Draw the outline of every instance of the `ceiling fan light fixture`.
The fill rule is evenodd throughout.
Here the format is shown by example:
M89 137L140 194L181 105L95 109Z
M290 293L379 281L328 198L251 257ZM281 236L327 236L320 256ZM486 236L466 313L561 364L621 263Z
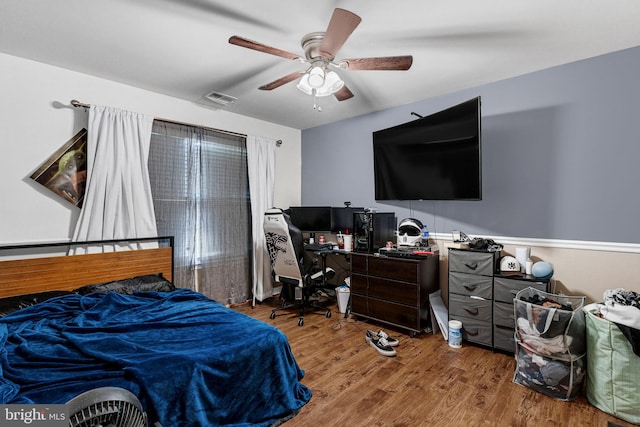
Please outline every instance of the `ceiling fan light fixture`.
M317 89L322 87L325 82L325 72L323 68L319 66L315 66L309 71L307 79L308 84L312 87Z
M329 71L325 77L325 83L323 87L328 91L328 95L331 95L342 89L345 83L339 76L335 71Z
M325 74L323 69L323 83L319 86L315 86L311 84L312 80L312 74L315 69L321 67L315 67L308 73L303 75L297 85L297 88L307 95L312 95L318 97L323 97L332 95L341 89L344 85L344 81L334 71L330 71Z

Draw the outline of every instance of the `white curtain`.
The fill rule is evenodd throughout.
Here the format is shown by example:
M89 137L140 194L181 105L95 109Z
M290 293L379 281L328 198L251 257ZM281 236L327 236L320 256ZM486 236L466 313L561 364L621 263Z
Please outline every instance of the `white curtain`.
M73 241L102 240L157 236L156 223L147 165L152 124L153 118L142 114L101 106L92 105L89 111L87 145L87 179L85 195L82 208L73 237Z
M273 206L275 174L275 160L276 140L254 136L247 136L247 156L249 184L251 199L252 223L253 275L253 305L257 300L261 301L273 295L273 288L270 259L267 251L263 225L265 211Z

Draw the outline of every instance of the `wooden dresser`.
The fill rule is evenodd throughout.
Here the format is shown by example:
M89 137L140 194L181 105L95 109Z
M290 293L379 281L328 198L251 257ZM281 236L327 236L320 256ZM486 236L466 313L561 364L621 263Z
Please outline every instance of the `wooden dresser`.
M362 253L351 253L351 313L356 316L367 318L405 329L413 336L422 331L428 322L429 316L429 294L439 289L438 274L439 263L437 254L427 256L420 259L398 258Z

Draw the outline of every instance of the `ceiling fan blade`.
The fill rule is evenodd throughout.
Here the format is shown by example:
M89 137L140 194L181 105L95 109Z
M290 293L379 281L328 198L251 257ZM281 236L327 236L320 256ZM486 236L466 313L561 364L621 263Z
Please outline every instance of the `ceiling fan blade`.
M322 56L327 59L332 60L351 34L359 24L361 22L361 18L357 15L344 9L336 8L334 11L324 36L324 38L319 49Z
M410 55L406 56L381 57L367 58L358 58L341 60L339 64L340 67L348 70L407 70L411 67L413 60L413 56Z
M300 55L269 46L260 43L238 36L234 35L229 38L229 43L239 46L255 50L277 56L289 59L296 60L301 58Z
M345 86L344 85L341 89L334 94L335 98L339 101L343 101L351 98L355 95Z
M259 87L260 90L272 90L277 88L296 79L301 76L302 72L295 72L280 78L272 82Z

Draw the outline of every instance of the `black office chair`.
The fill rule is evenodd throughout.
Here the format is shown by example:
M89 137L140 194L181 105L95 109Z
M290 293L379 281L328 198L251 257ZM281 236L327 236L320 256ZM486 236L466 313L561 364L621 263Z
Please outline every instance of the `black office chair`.
M264 226L267 247L270 257L274 280L282 284L282 295L283 305L272 310L270 318L274 319L277 311L299 308L299 316L298 325L302 326L304 322L304 311L306 307L316 310L323 310L327 318L331 318L331 310L310 299L311 295L323 282L323 274L326 281L336 273L330 268L313 272L314 263L311 255L304 248L302 233L296 226L292 224L288 215L278 208L273 208L265 211Z

